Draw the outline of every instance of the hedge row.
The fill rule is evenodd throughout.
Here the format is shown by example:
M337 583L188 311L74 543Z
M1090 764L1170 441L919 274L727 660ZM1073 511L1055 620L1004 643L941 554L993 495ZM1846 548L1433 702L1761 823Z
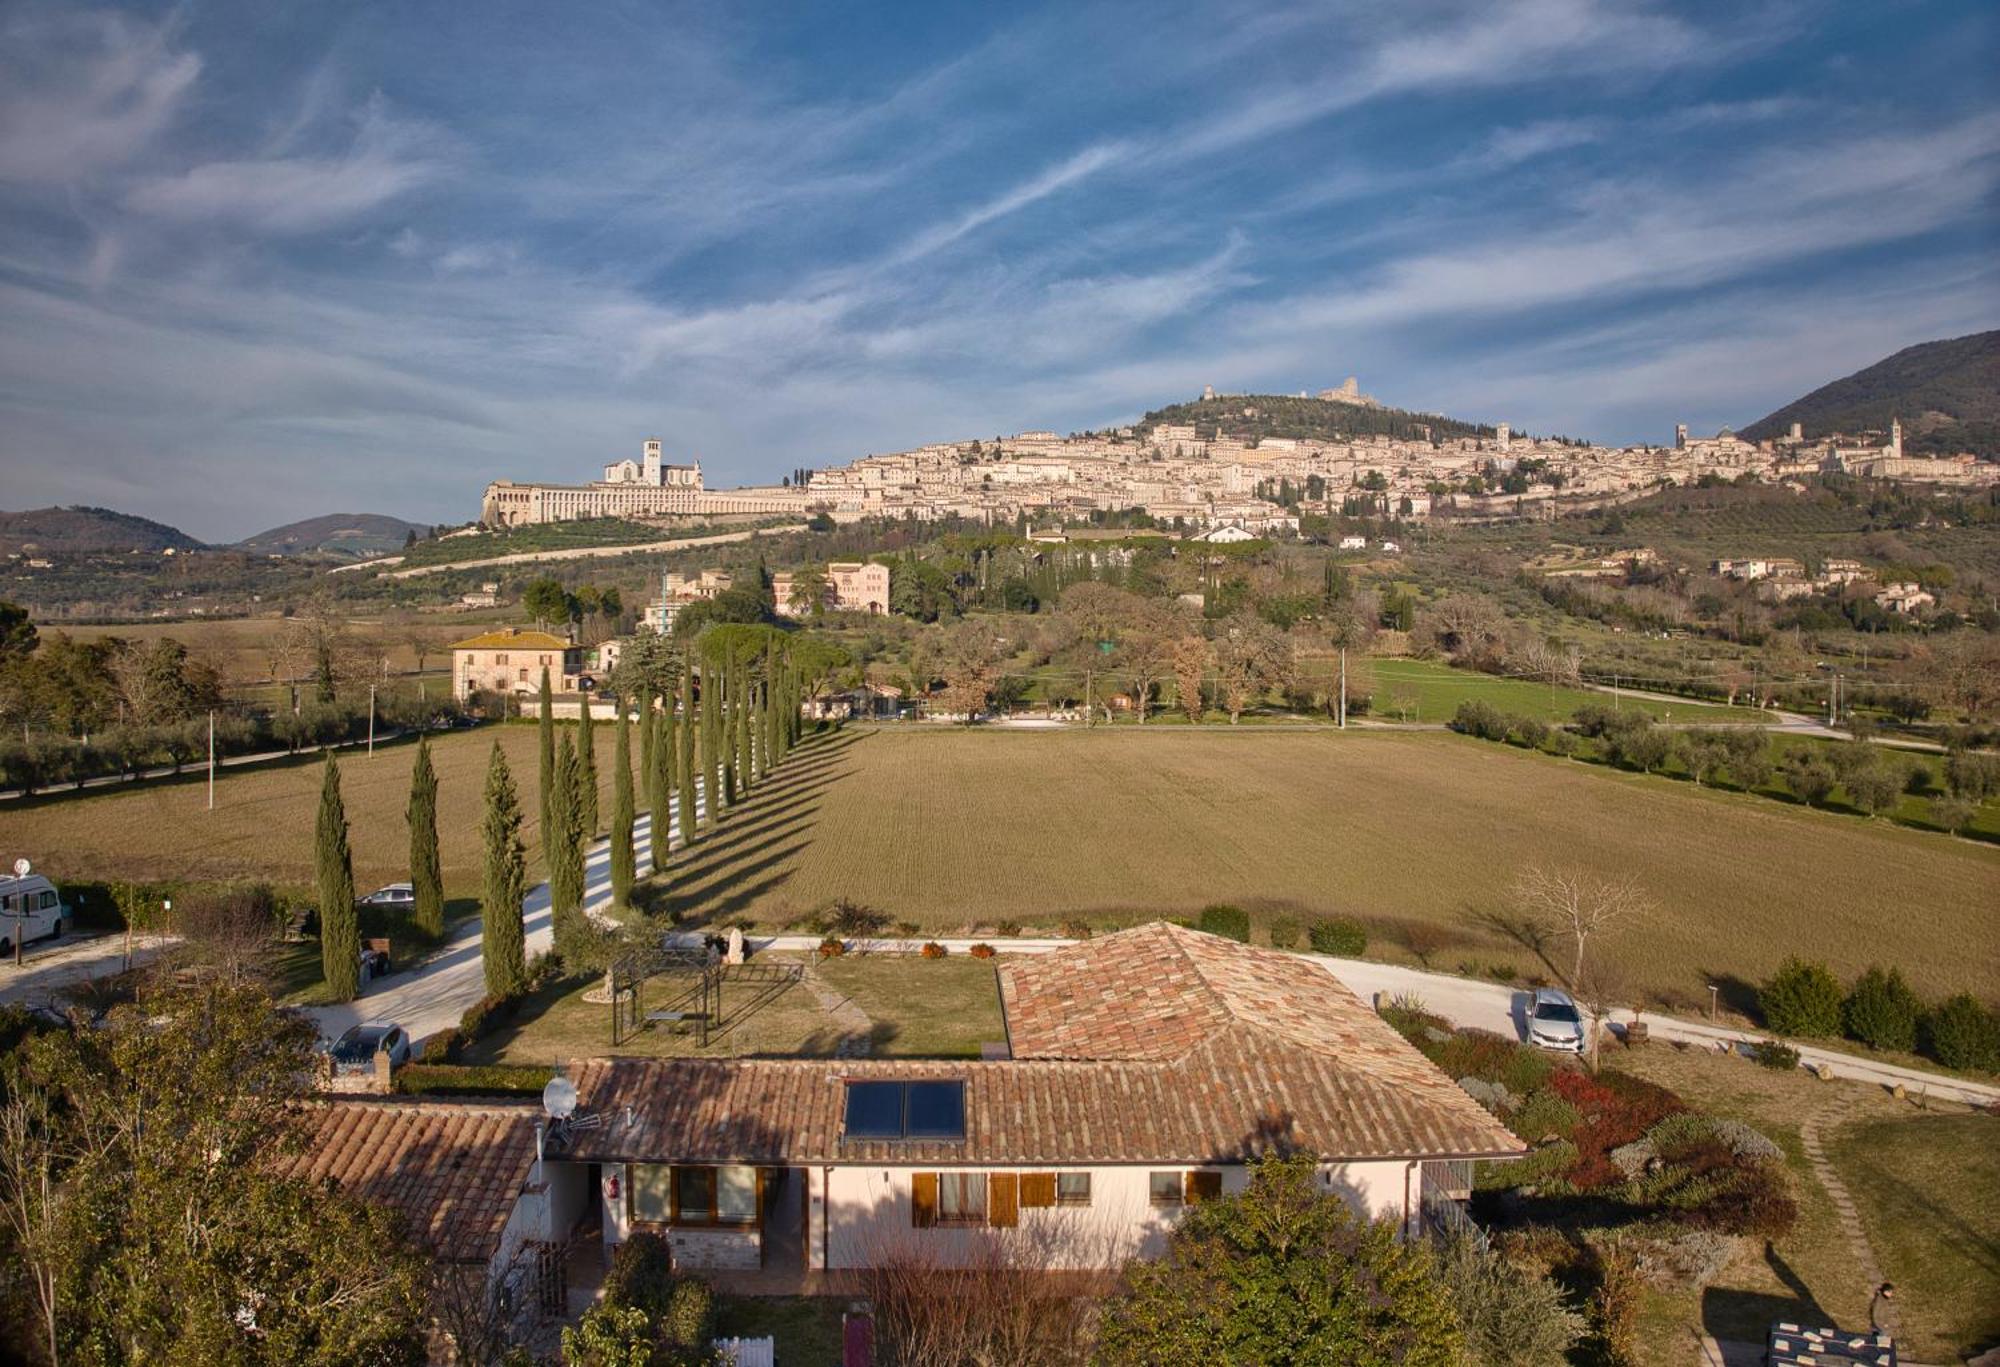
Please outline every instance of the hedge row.
M1895 968L1871 967L1846 988L1825 964L1792 956L1761 986L1758 1002L1766 1024L1778 1034L1806 1038L1847 1038L1876 1049L1922 1053L1950 1069L1980 1072L2000 1071L2000 1017L1968 992L1955 995L1928 1007Z

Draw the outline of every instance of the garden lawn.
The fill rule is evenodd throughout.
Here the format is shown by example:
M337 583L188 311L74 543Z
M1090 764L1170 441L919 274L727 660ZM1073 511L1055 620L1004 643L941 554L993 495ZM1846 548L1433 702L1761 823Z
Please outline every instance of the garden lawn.
M1438 723L1449 721L1461 702L1482 701L1501 711L1551 722L1568 721L1580 706L1613 706L1678 723L1723 724L1769 724L1771 717L1754 709L1705 704L1692 700L1668 701L1624 695L1615 700L1610 693L1542 684L1522 679L1505 678L1421 660L1386 658L1365 661L1376 679L1370 714L1377 719ZM1397 697L1408 699L1414 706L1399 710Z
M1273 915L1355 917L1371 930L1370 954L1486 973L1552 976L1555 969L1517 936L1510 884L1530 864L1577 866L1608 878L1633 877L1657 910L1605 937L1604 953L1624 967L1631 994L1705 1007L1708 983L1723 986L1725 1005L1741 1005L1787 953L1811 952L1847 979L1872 963L1897 964L1923 994L1986 989L2000 976L2000 939L1991 934L2000 849L1438 733L1284 732L1223 726L1034 731L912 726L851 730L803 750L745 805L676 860L654 905L699 925L803 926L836 898L849 898L931 931L990 935L1003 919L1050 931L1075 918L1109 928L1233 901L1265 925Z
M655 1057L833 1056L850 1032L864 1032L857 1018L832 1008L846 1000L867 1017L868 1052L883 1057L978 1057L981 1043L1004 1039L993 963L965 957L930 961L914 955L874 954L812 964L821 990L806 980L779 987L753 985L725 967L721 1026L704 1049L691 1022L653 1024L612 1048L609 1005L582 1000L602 978L568 978L551 982L530 997L511 1022L476 1042L463 1056L468 1064L543 1064L604 1055ZM680 970L648 980L641 999L646 1011L695 1010L697 1003L692 972ZM752 958L753 965L803 962L800 956L774 954Z
M1950 1360L1966 1350L2000 1345L2000 1118L1979 1114L1930 1116L1904 1112L1871 1118L1837 1131L1828 1149L1855 1202L1886 1277L1897 1285L1906 1352L1922 1362Z

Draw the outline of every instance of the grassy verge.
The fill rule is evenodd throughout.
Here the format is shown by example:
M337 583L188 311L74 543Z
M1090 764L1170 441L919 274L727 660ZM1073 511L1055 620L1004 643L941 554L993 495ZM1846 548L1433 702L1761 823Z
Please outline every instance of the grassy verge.
M787 1364L801 1364L807 1367L840 1362L842 1353L841 1318L849 1302L839 1297L761 1297L721 1295L716 1298L716 1334L721 1337L774 1337L776 1362Z
M1613 698L1607 693L1494 676L1427 661L1403 659L1372 659L1364 662L1376 680L1371 714L1379 719L1431 722L1447 722L1462 701L1480 701L1506 712L1551 722L1567 720L1584 705L1611 705ZM1627 696L1618 700L1623 709L1678 723L1725 724L1768 724L1770 717L1756 709L1710 705L1691 699L1682 702Z

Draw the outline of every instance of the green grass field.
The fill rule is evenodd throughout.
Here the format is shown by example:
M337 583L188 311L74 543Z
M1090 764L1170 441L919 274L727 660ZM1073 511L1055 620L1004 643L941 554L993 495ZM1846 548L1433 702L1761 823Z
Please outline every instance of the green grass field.
M1584 705L1617 706L1662 720L1713 725L1767 723L1772 719L1754 709L1707 705L1692 700L1668 702L1626 695L1617 699L1606 693L1488 675L1422 660L1386 658L1367 661L1376 681L1371 715L1378 719L1447 722L1462 701L1482 701L1504 712L1553 722L1569 720ZM1412 704L1406 709L1399 708L1395 700L1400 697Z

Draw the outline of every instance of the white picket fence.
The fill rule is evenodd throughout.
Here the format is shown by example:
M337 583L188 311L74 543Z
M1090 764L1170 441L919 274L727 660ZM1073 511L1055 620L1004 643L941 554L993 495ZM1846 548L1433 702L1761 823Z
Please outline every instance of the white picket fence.
M775 1339L769 1336L760 1338L719 1338L713 1341L714 1348L736 1367L775 1367Z

